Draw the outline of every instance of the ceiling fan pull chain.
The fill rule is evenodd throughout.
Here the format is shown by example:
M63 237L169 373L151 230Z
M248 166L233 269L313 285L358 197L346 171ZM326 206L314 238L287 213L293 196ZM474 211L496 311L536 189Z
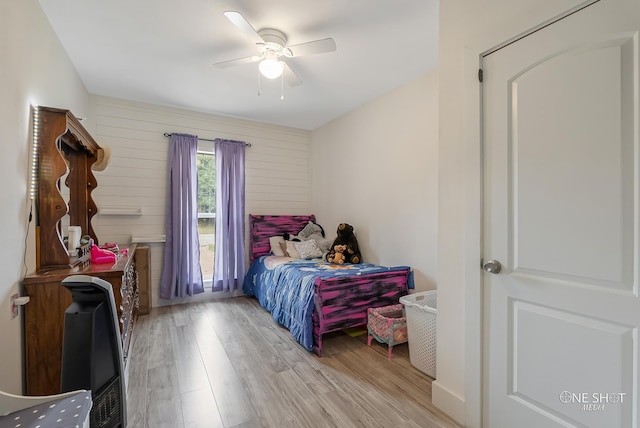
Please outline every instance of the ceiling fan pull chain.
M281 76L281 95L280 100L284 100L284 72Z
M258 73L258 96L261 96L261 74L259 70Z

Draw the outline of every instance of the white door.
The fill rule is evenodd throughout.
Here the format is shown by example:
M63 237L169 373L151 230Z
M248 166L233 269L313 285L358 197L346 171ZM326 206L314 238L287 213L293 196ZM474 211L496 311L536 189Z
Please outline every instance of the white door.
M485 329L484 376L484 425L488 428L593 426L598 428L639 427L638 413L640 300L639 295L640 222L639 87L640 71L639 52L640 2L636 0L602 0L484 58L483 106L484 150L484 263L493 258L503 264L500 273L483 273Z

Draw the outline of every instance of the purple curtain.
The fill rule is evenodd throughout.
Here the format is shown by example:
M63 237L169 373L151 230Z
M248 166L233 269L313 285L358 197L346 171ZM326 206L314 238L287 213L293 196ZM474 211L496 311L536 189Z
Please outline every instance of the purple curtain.
M245 272L245 252L244 245L245 233L244 229L245 225L245 142L216 139L215 144L216 168L216 206L213 291L233 291L241 288Z
M169 143L168 198L166 221L166 237L164 255L164 263L160 287L160 298L165 299L188 296L204 292L202 274L200 266L200 258L199 241L197 227L197 180L196 157L198 142L197 136L182 134L172 134Z

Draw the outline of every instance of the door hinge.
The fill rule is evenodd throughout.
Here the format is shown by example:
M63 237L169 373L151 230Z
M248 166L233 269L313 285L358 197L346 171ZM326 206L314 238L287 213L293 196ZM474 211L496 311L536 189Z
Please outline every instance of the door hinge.
M484 72L483 74L483 69L479 69L478 72L478 78L479 82L483 82Z

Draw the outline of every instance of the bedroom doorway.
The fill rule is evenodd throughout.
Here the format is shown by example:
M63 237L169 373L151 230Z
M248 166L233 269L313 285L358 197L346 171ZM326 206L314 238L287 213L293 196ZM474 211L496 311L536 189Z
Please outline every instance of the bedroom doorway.
M208 148L200 147L202 145L199 141L199 148L196 159L198 178L197 207L198 207L198 233L200 248L200 263L204 281L212 282L213 278L215 235L216 186L215 154L212 147Z
M638 76L640 16L637 0L601 0L483 57L484 225L483 272L484 302L484 427L638 427L639 394L640 258L640 157L639 153L640 93Z

